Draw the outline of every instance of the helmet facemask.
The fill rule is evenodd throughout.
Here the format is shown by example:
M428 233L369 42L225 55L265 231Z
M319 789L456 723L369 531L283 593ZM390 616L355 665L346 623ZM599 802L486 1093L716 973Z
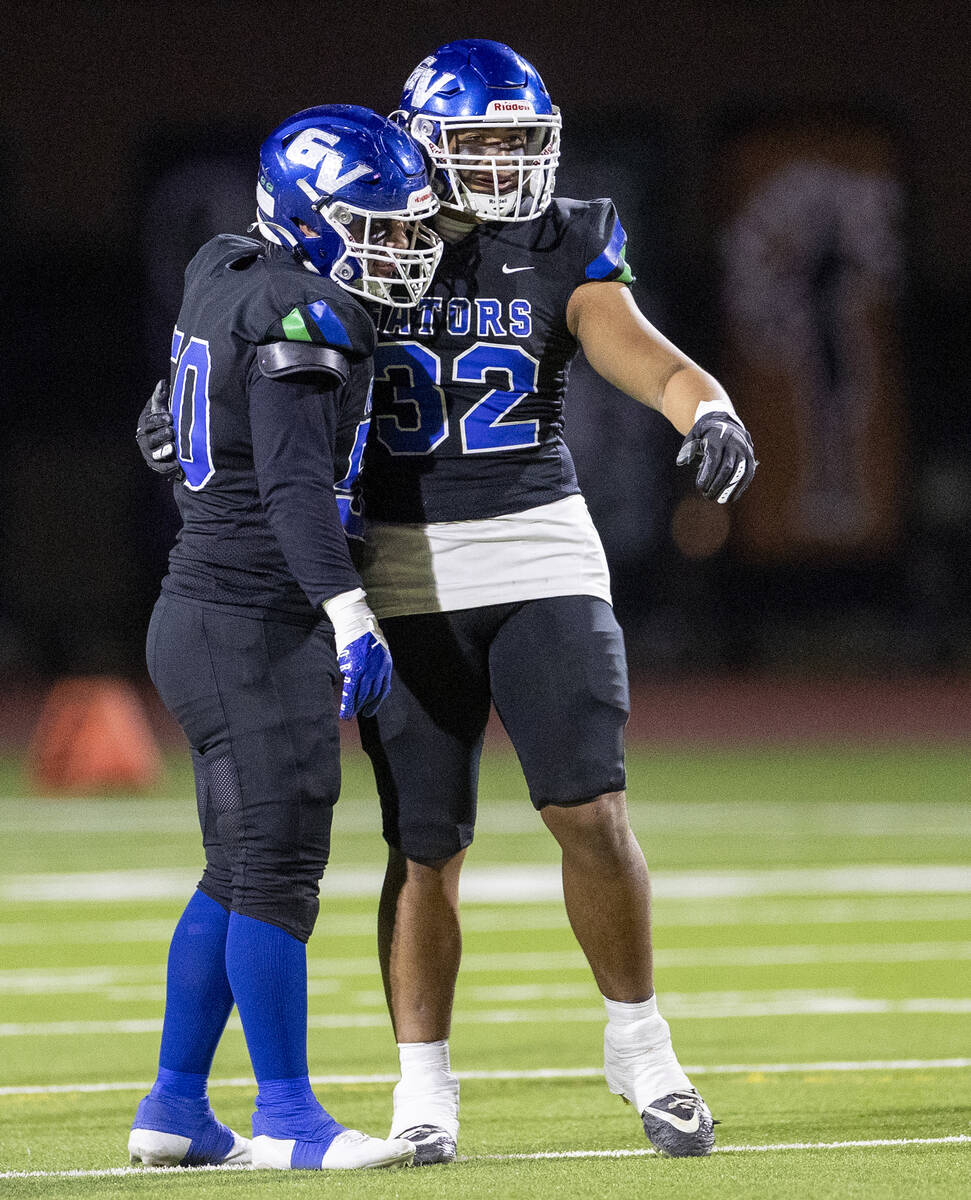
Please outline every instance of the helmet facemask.
M559 158L560 114L555 108L551 114L536 114L528 103L511 101L491 103L488 108L500 110L483 117L431 117L418 114L411 121L409 130L425 151L433 172L432 183L443 209L459 210L485 221L516 222L529 221L544 211L552 197Z
M421 219L434 215L440 206L431 191L427 189L421 196L413 197L408 209L391 212L380 212L358 208L343 201L314 205L321 217L342 239L345 249L334 262L328 273L338 284L371 300L393 307L410 307L415 305L429 287L443 249L442 241Z
M442 241L422 220L437 213L439 204L430 188L410 196L408 209L385 212L357 207L344 201L318 197L311 205L314 220L309 224L310 234L290 220L286 225L267 219L264 209L259 213L258 228L268 240L289 246L307 269L329 276L340 286L364 298L393 307L413 307L428 289L443 249ZM386 243L391 229L395 226L404 232L405 247Z

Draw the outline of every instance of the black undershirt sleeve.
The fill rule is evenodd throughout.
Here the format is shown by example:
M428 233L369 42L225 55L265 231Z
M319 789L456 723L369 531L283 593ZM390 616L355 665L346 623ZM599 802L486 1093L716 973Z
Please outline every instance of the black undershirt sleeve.
M292 573L314 607L340 593L362 586L352 564L337 508L334 490L334 441L336 432L338 392L321 390L319 382L268 380L254 365L248 383L253 459L264 513Z

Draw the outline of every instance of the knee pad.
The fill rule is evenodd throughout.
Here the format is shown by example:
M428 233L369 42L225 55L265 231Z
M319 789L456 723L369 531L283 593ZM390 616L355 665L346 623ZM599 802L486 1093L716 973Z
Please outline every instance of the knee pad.
M279 804L260 805L251 798L247 808L236 763L230 754L222 749L204 754L193 753L199 818L206 854L206 868L201 885L206 894L233 911L282 928L305 943L313 931L319 910L318 885L328 862L331 804L282 796Z
M233 888L232 911L281 928L305 944L313 932L319 910L319 874L298 879L289 876L277 875L271 878L261 872L255 881L250 871L243 886Z

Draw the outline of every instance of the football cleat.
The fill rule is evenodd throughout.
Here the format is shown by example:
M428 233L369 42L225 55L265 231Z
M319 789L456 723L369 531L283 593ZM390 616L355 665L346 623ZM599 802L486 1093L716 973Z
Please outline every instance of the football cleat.
M439 1126L426 1124L403 1130L400 1136L413 1143L416 1148L412 1166L421 1166L455 1162L457 1155L457 1147L455 1137L447 1130Z
M714 1149L714 1120L704 1100L694 1088L671 1092L646 1106L641 1114L645 1134L652 1145L660 1154L671 1157L707 1156Z
M252 1163L253 1168L324 1170L331 1170L397 1167L411 1165L416 1149L412 1142L401 1138L377 1139L356 1130L344 1130L328 1143L310 1142L259 1135L253 1138Z
M416 1145L414 1165L428 1165L455 1161L457 1151L459 1095L459 1080L454 1074L446 1072L436 1078L434 1084L427 1082L419 1091L401 1081L394 1087L393 1100L394 1112L390 1136L407 1138Z
M129 1161L151 1167L247 1165L251 1162L251 1142L216 1120L210 1110L202 1118L179 1110L179 1106L148 1096L140 1102L128 1141Z

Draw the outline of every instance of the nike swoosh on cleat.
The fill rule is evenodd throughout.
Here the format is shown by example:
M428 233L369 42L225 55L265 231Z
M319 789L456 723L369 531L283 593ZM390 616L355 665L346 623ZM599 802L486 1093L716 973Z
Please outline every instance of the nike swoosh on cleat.
M508 274L535 269L533 266L527 266L509 267L505 262L502 266L502 273Z
M643 1110L666 1122L676 1129L684 1133L695 1133L699 1128L700 1121L699 1114L696 1110L688 1121L669 1113L648 1106Z

